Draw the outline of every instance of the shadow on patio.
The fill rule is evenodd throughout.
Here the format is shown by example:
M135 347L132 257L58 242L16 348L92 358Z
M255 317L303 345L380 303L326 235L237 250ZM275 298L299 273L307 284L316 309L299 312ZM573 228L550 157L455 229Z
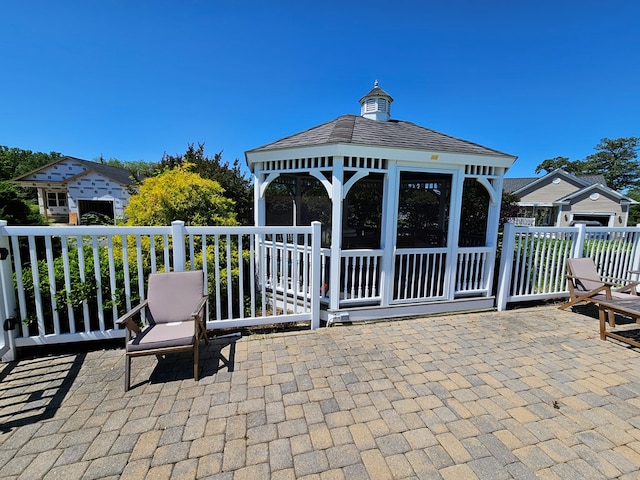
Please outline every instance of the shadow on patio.
M48 357L34 360L28 363L18 362L13 362L3 365L0 371L0 431L5 432L9 431L13 428L43 421L52 418L63 402L77 376L86 357L86 353L71 355L64 355L52 358Z

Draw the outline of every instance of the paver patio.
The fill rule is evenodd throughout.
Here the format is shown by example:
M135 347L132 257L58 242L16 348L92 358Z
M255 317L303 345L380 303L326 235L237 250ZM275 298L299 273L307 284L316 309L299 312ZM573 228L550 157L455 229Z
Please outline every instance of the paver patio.
M202 379L194 383L189 354L158 362L153 356L133 360L131 391L123 392L124 357L122 348L25 360L0 366L0 479L61 478L67 480L78 478L350 479L422 478L433 479L640 479L640 350L597 338L597 319L547 306L500 312L486 312L324 328L320 330L244 337L221 351L232 359L232 372L218 361L215 343L201 351Z

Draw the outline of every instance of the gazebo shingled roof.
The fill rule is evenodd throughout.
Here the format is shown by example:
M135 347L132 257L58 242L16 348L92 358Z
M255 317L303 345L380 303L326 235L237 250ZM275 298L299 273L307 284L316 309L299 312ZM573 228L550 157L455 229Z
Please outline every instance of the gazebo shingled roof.
M298 133L248 151L250 153L291 148L315 146L342 143L356 144L360 145L435 151L447 153L462 153L478 155L491 155L512 156L505 153L475 143L460 139L402 120L391 120L383 122L365 118L361 116L348 114Z

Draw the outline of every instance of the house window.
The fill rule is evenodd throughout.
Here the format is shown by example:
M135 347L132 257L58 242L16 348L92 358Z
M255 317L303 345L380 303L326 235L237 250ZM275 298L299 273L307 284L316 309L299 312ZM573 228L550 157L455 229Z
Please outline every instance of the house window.
M67 196L65 192L47 192L47 207L62 207L67 206Z

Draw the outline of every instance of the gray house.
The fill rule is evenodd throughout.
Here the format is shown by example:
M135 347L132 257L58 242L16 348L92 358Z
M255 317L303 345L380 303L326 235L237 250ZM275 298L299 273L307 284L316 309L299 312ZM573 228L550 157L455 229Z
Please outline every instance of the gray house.
M594 175L576 176L559 169L540 177L534 178L505 178L503 182L503 191L512 193L520 198L519 204L520 210L517 217L513 219L516 224L536 226L567 226L580 222L595 225L614 227L626 227L629 213L629 206L637 202L623 194L613 190L606 185L606 181L602 175Z
M119 168L96 162L65 156L56 161L14 179L19 186L37 188L39 210L46 220L54 223L80 224L82 215L93 212L105 215L113 219L123 216L124 210L129 198L136 190L136 183L128 170Z

